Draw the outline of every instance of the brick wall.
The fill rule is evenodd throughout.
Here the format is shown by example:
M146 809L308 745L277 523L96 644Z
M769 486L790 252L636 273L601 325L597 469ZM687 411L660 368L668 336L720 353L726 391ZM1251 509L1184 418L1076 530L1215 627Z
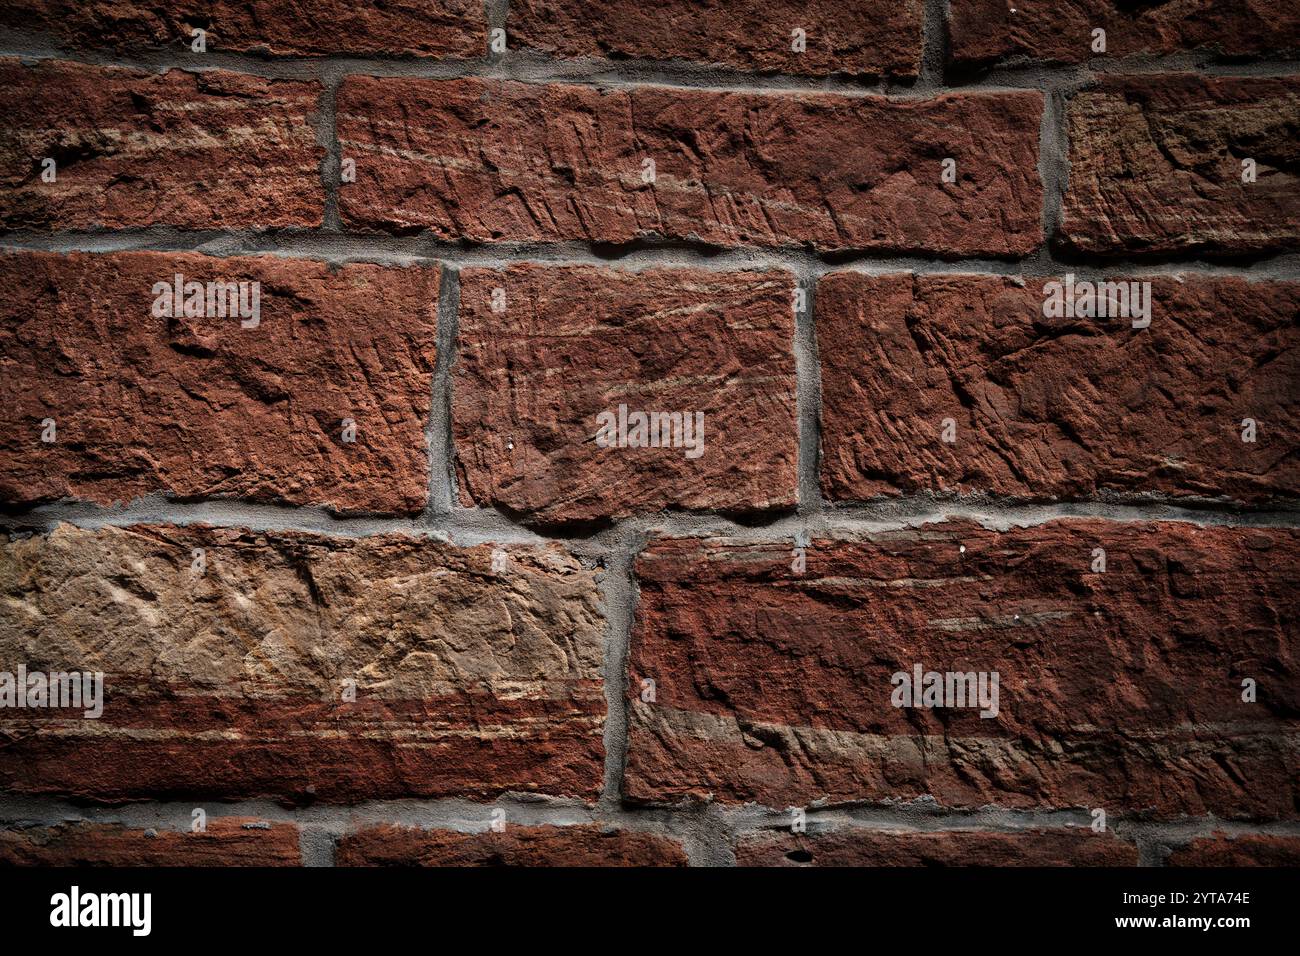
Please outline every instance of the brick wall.
M1209 0L1137 5L1104 0L816 0L810 3L503 0L98 2L11 0L0 22L0 861L12 864L1276 865L1300 863L1300 325L1300 14L1284 5ZM81 708L33 690L67 672L85 675Z

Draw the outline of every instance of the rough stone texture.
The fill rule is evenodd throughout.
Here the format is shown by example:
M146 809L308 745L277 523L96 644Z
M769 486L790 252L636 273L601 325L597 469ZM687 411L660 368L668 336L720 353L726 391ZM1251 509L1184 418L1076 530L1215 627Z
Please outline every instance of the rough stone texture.
M785 831L763 831L740 837L735 851L737 866L895 866L918 867L989 866L1137 866L1137 848L1109 834L1099 835L1089 830L1028 830L1011 833L966 831L926 832L854 829L841 829L819 833L795 834Z
M173 44L190 51L195 26L206 30L207 52L249 52L299 56L350 55L481 56L487 49L487 27L482 0L363 0L357 4L336 0L304 0L289 4L275 0L106 0L8 0L0 14L0 24L19 29L40 31L52 35L63 47L77 49L112 48L132 51Z
M990 493L1037 499L1094 497L1108 491L1223 496L1254 502L1300 494L1300 324L1300 284L1198 276L1151 277L1151 326L1134 330L1131 318L1044 318L1044 284L1061 278L841 273L825 277L817 287L816 321L821 350L823 492L833 501L926 491ZM1256 442L1243 443L1241 422L1256 419ZM956 423L956 443L941 440L946 417Z
M1080 63L1099 55L1092 52L1092 29L1106 30L1106 56L1128 56L1138 54L1169 54L1201 49L1234 56L1293 52L1300 48L1300 13L1294 5L1263 0L1156 0L1147 3L1125 0L950 0L948 21L950 61L958 67L979 67L1012 57L1063 63Z
M806 574L792 572L790 545L714 539L667 539L651 544L635 565L640 594L629 662L631 720L625 791L634 802L703 798L787 808L818 801L933 799L951 807L1105 808L1110 812L1293 818L1297 807L1297 719L1300 702L1295 621L1300 531L1070 520L997 534L963 521L875 535L852 541L814 540L808 548ZM984 720L975 709L894 708L890 676L918 664L927 671L998 672L1000 714ZM1107 572L1091 573L1093 548L1107 550ZM1242 679L1257 681L1258 702L1242 702ZM639 700L646 678L656 681L654 703Z
M921 0L815 0L805 3L764 0L672 0L654 5L632 0L609 0L595 4L578 0L513 0L509 9L508 32L512 45L567 57L604 57L661 60L676 59L746 70L812 75L836 74L916 77L921 60L923 7ZM792 52L792 31L798 27L805 31L806 49L801 53Z
M26 827L12 826L0 831L0 866L82 867L87 866L134 867L173 866L301 866L298 827L285 823L267 824L253 820L222 818L208 820L206 832L198 833L163 830L148 831L114 824L78 823Z
M445 866L496 867L685 866L688 858L680 844L670 838L648 833L592 825L562 826L511 826L500 832L465 833L386 826L369 827L342 837L336 855L336 866Z
M1059 238L1066 250L1100 254L1177 253L1245 254L1290 249L1300 237L1300 77L1210 78L1187 74L1103 78L1095 85L1076 94L1068 108L1070 174ZM1242 183L1242 159L1256 160L1257 182Z
M166 225L191 228L312 227L322 223L324 197L319 168L323 153L311 124L321 94L318 84L278 81L220 71L192 73L175 70L159 75L132 70L48 61L29 66L9 58L0 63L0 214L0 225L9 228L85 229ZM42 160L53 157L57 165L57 182L42 182Z
M624 244L647 236L723 245L810 246L825 250L911 250L947 255L1028 253L1039 246L1041 186L1036 167L1042 95L1037 92L962 93L908 100L811 94L756 94L646 87L616 89L464 79L443 81L351 76L337 93L337 121L343 154L357 160L357 182L340 188L340 214L349 226L484 241L586 241ZM941 183L942 159L957 159L958 183ZM642 181L645 158L655 161L655 183Z
M1193 866L1232 867L1255 866L1300 866L1300 838L1294 836L1272 835L1250 835L1230 837L1220 831L1209 837L1196 839L1186 846L1173 851L1164 864L1168 866Z
M785 272L718 272L699 269L648 270L636 273L602 268L517 265L506 270L466 269L460 275L459 348L454 368L453 421L462 503L497 507L536 522L591 520L670 507L743 511L794 506L796 495L797 434L792 301L795 277ZM598 415L622 404L630 411L704 412L703 453L691 459L683 448L597 447ZM494 313L491 298L496 288L505 290L506 310Z
M92 721L59 709L0 710L0 788L25 793L62 794L89 800L275 797L288 802L497 795L508 790L594 798L602 787L604 700L600 667L604 627L594 573L557 546L504 548L505 568L493 572L493 547L458 548L429 539L382 534L358 539L165 525L85 530L63 525L48 536L7 540L0 549L0 661L32 671L100 670L105 674L103 717ZM205 573L192 571L195 548L204 549ZM355 680L355 702L344 701L346 680Z
M0 283L9 290L0 325L0 502L24 505L69 496L105 503L161 491L183 498L224 497L328 506L339 511L415 512L426 502L428 465L424 441L436 347L439 270L354 264L334 269L317 262L266 257L219 258L183 253L68 254L14 253L0 256ZM240 318L154 318L154 283L171 283L178 272L188 281L260 281L260 325L245 329ZM358 423L355 443L341 440L345 417ZM43 420L55 419L57 442L42 442Z

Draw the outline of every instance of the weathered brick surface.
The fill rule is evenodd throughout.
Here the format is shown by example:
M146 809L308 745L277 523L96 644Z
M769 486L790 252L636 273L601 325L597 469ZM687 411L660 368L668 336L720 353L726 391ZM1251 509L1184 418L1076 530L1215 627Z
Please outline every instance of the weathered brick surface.
M625 791L635 801L691 797L789 807L819 800L903 800L929 795L946 806L1105 807L1112 813L1150 809L1158 813L1293 817L1296 805L1297 632L1294 627L1300 534L1295 531L1071 520L997 534L962 522L809 545L805 574L792 571L789 545L710 539L667 539L652 544L635 564L640 593L629 663L631 720ZM998 672L999 714L984 720L976 709L893 707L891 675L920 663L926 671ZM1106 573L1091 573L1093 549L1106 550ZM1258 701L1242 702L1242 680L1256 680ZM655 681L655 702L642 702L643 678Z
M632 0L608 0L596 4L574 0L514 0L509 9L508 31L513 46L569 57L605 57L692 61L744 70L813 75L836 74L914 77L919 70L922 48L923 4L918 0L857 0L847 3L829 0L795 3L784 0L676 0L652 5ZM792 51L792 31L803 29L806 47L801 53Z
M1151 283L1151 325L1135 329L1130 318L1044 318L1044 287L1063 278L839 273L825 277L817 286L816 317L821 359L823 492L834 501L927 491L992 493L1027 498L1087 498L1109 491L1228 497L1252 502L1295 497L1300 489L1300 325L1300 283L1195 276L1138 278ZM1243 442L1242 420L1256 420L1256 442ZM943 442L943 421L952 418L956 442Z
M0 496L6 504L29 504L69 496L107 503L162 491L182 498L225 497L328 506L340 511L413 512L424 507L429 472L423 434L428 420L436 346L439 273L435 267L395 268L356 263L339 268L304 260L152 253L92 254L15 253L0 256L0 283L10 290L0 318ZM236 318L154 317L154 283L173 284L177 272L187 281L260 281L260 322L253 328ZM356 442L343 442L343 419L356 421ZM42 442L43 420L56 422L56 442Z
M1300 13L1294 5L1270 3L1265 0L1181 0L1177 2L1133 3L1122 0L1055 0L1051 2L992 0L950 0L948 21L950 60L958 66L973 67L1013 58L1076 64L1102 54L1092 52L1092 30L1099 28L1106 30L1106 56L1129 56L1137 54L1173 54L1190 50L1206 50L1233 56L1294 53L1300 46Z
M9 56L0 63L0 558L0 793L0 864L323 863L394 865L685 865L737 861L744 865L1132 865L1142 863L1295 865L1300 745L1296 583L1300 575L1300 288L1292 267L1300 238L1300 8L1267 0L509 0L9 0L0 11ZM998 710L894 707L896 672L997 673ZM14 696L16 673L105 672L103 717ZM258 284L258 317L158 311L158 289L174 283ZM1048 284L1102 278L1103 303L1150 282L1150 317L1045 312ZM197 836L169 811L226 801L286 806L269 830L217 817ZM459 833L446 808L516 806L504 833ZM812 834L783 832L783 809L846 803L876 815L811 814ZM982 524L942 518L945 501L980 510ZM1101 808L1120 835L1072 825ZM703 800L751 810L699 815Z
M454 370L453 419L463 504L498 507L537 522L589 520L671 508L747 511L793 506L796 495L797 435L792 303L794 276L784 272L719 272L700 269L649 270L636 273L602 268L519 265L504 270L468 269L461 272L459 349ZM694 424L703 413L703 440L697 447L598 447L599 415L622 405L630 412L680 412ZM493 310L493 293L504 295L502 311Z
M337 866L444 866L497 867L686 866L687 858L681 844L670 838L648 833L592 825L562 826L510 826L501 832L466 833L387 826L370 827L344 836L340 841L336 855Z
M487 50L487 27L483 4L477 0L365 0L359 3L325 0L288 4L274 0L151 0L148 4L132 0L9 0L0 14L0 25L49 33L65 48L92 49L103 47L135 51L171 44L190 51L195 27L205 29L208 52L249 52L299 56L350 55L480 56Z
M1261 866L1300 866L1300 838L1280 835L1248 835L1231 837L1220 832L1208 837L1196 839L1189 844L1173 851L1166 860L1166 866L1197 866L1226 867Z
M1075 95L1068 107L1070 173L1060 232L1061 244L1070 251L1104 254L1175 253L1241 254L1266 252L1293 247L1300 238L1300 185L1296 170L1300 137L1300 77L1210 78L1181 73L1168 76L1107 77ZM1257 181L1244 184L1242 160L1255 159Z
M351 76L337 93L337 121L343 154L357 161L357 181L340 189L340 210L349 226L403 232L427 229L438 237L490 241L579 240L623 244L646 236L723 245L808 246L826 250L904 250L948 254L1025 254L1039 246L1041 185L1036 168L1042 95L1036 92L965 93L899 101L872 96L737 93L648 87L616 89L464 79L441 81ZM941 183L942 159L958 161L958 183ZM655 160L655 183L642 181L645 159Z
M504 548L507 563L497 572L491 546L464 548L394 534L352 538L161 525L84 530L64 525L48 536L8 539L0 551L0 661L32 671L101 670L105 675L103 717L83 720L57 708L0 711L0 789L101 800L271 796L287 801L495 795L509 790L594 798L602 785L604 702L600 666L603 625L594 575L557 546ZM205 571L193 572L193 550L204 550ZM347 680L355 681L355 703L343 700Z
M13 826L0 830L0 866L82 867L87 866L136 867L168 866L301 866L298 827L285 823L268 824L248 819L210 818L205 833L130 828L115 824L77 823L25 827Z
M51 61L27 66L13 59L0 62L0 225L9 228L89 229L165 225L194 228L305 227L321 225L324 203L319 164L324 154L311 124L320 96L318 84L278 81L221 71L194 73L172 70L162 74ZM55 159L57 179L51 184L41 180L43 159Z
M1012 833L969 831L920 832L887 830L842 829L818 833L796 834L786 831L763 831L742 836L734 847L738 866L905 866L910 867L999 866L1137 866L1137 848L1108 834L1098 835L1089 830L1025 830Z

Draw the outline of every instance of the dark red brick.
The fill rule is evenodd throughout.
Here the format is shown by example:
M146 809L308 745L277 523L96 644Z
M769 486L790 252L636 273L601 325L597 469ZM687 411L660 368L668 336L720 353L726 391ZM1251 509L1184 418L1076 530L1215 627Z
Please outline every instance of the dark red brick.
M734 849L738 866L923 867L985 866L1137 866L1137 848L1108 834L1100 835L1088 830L1029 830L1009 832L948 831L930 832L856 829L839 829L825 832L801 834L779 831L763 831L742 836Z
M80 867L87 866L131 867L248 866L301 866L298 827L286 823L266 824L249 819L209 818L205 833L129 828L116 824L74 823L25 827L11 826L0 831L0 866Z
M392 268L366 264L332 267L315 261L170 253L72 254L14 253L0 256L0 280L10 291L0 325L0 501L25 505L71 496L106 504L159 491L182 498L222 497L329 507L341 512L417 512L426 504L428 475L424 433L428 419L436 348L439 271L435 268ZM173 283L178 272L188 281L260 281L260 324L246 329L241 318L170 318L153 316L155 282ZM342 441L343 419L357 422L356 442ZM43 420L55 420L57 441L42 442Z
M1108 492L1229 497L1253 503L1295 497L1300 486L1300 324L1300 284L1188 275L1134 279L1150 282L1150 327L1135 329L1131 318L1044 318L1045 286L1063 277L1023 277L836 273L820 281L815 298L821 357L823 492L833 501L929 491L996 494L1035 499L1090 498ZM1256 420L1255 443L1242 441L1242 421ZM956 442L943 442L943 422L952 418Z
M1068 108L1070 170L1059 239L1065 250L1102 254L1256 254L1293 248L1300 237L1300 180L1296 172L1300 149L1300 77L1213 78L1182 74L1163 76L1106 77L1074 96ZM1255 159L1257 181L1243 184L1242 160Z
M796 496L797 435L792 300L795 277L785 272L717 272L700 269L625 271L598 268L519 265L504 270L468 269L461 273L459 350L454 371L453 425L463 504L498 507L537 522L591 520L670 508L752 511L793 506ZM680 412L695 424L703 413L703 443L697 447L598 447L599 416L622 405L630 411ZM503 289L505 311L492 311L493 290Z
M1231 56L1292 53L1300 48L1300 12L1292 5L1240 0L1181 0L1177 2L1127 2L1123 0L950 0L948 25L951 62L959 66L981 66L1013 58L1077 64L1102 54L1092 52L1092 30L1099 28L1106 30L1106 56L1165 55L1201 49Z
M923 4L918 0L857 0L849 4L827 0L797 3L786 0L673 0L653 5L627 0L606 0L596 4L572 0L513 0L509 8L508 31L512 45L567 57L602 57L689 61L743 70L812 75L845 74L912 78L918 74L922 50ZM806 49L801 53L792 51L792 32L797 28L804 30Z
M0 14L0 23L13 28L43 31L55 37L63 47L77 49L112 48L131 51L178 43L190 51L194 27L205 28L207 52L257 52L294 56L349 55L480 56L487 50L488 30L482 0L363 0L357 3L323 0L288 4L274 0L95 0L9 0ZM203 54L195 53L197 66Z
M322 91L317 84L271 80L223 71L147 73L141 71L48 61L29 66L8 58L0 61L0 208L0 223L3 227L78 230L166 225L191 228L313 227L321 225L324 201L319 165L324 154L311 123ZM55 159L57 178L53 184L41 181L44 158Z
M1174 850L1167 858L1166 865L1180 867L1239 867L1250 866L1293 867L1300 866L1300 837L1280 835L1246 835L1232 837L1218 831L1210 837L1198 838L1187 845Z
M898 101L875 96L740 93L648 87L616 89L464 79L442 81L350 76L336 98L342 154L357 161L357 181L340 189L340 214L349 226L486 242L584 240L599 243L626 243L643 238L695 240L722 246L809 246L824 250L903 250L957 256L1026 254L1041 245L1041 185L1036 168L1042 95L1036 92L964 93ZM955 157L960 172L957 184L941 183L942 159ZM654 184L641 179L646 158L657 164Z
M684 850L676 840L654 834L592 825L560 826L509 826L502 832L465 833L386 826L369 827L344 836L337 847L336 864L342 866L567 867L618 866L686 866L687 860Z
M639 599L629 661L631 717L625 791L635 802L703 798L783 807L826 802L906 800L928 796L950 807L1103 808L1113 815L1149 809L1163 815L1294 818L1297 776L1293 742L1300 705L1295 627L1299 533L1293 530L1072 520L998 533L962 522L810 543L805 574L792 571L790 545L716 539L671 539L654 542L635 563ZM921 664L924 670L999 673L999 714L987 720L974 708L895 708L891 675ZM1091 573L1093 548L1107 551L1106 573ZM1242 702L1242 679L1256 680L1258 701ZM655 702L642 702L643 678L655 681Z

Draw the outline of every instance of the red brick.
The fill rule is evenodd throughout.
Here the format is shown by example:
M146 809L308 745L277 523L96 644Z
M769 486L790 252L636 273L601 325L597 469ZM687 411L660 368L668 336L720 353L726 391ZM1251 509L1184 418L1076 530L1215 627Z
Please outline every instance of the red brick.
M604 699L601 664L604 629L595 576L558 546L504 547L505 566L495 571L492 545L460 548L429 539L396 535L338 538L312 534L160 525L85 530L62 525L48 536L0 539L0 662L42 672L100 670L104 675L103 715L97 720L54 708L0 710L0 789L97 801L273 797L286 802L348 802L409 797L489 797L512 791L594 798L602 786ZM194 549L204 551L204 573L193 571ZM355 681L355 702L343 699L347 680Z
M244 818L209 819L205 833L160 830L151 831L114 824L68 823L51 826L11 827L0 831L0 866L82 867L87 866L136 867L172 866L301 866L298 827L288 823L266 824Z
M717 272L700 269L649 270L635 273L602 268L517 265L504 270L468 269L461 273L459 350L454 369L453 423L463 504L497 507L536 522L589 520L671 508L749 511L793 506L796 496L797 435L792 302L795 277L785 272ZM698 453L675 447L598 447L599 414L644 411L703 414L704 436ZM505 290L505 311L492 311L493 289Z
M163 225L192 228L308 227L321 225L324 199L319 168L323 153L310 122L321 94L319 85L266 79L221 71L194 73L173 70L162 74L49 61L30 66L0 58L0 113L6 117L0 132L0 224L7 228L93 229ZM42 160L52 157L58 166L56 183L42 182Z
M483 241L583 241L624 244L647 236L723 245L809 246L824 250L904 250L951 254L1023 254L1039 247L1041 186L1036 169L1042 95L1036 92L963 93L897 101L875 96L739 93L647 87L616 89L464 79L444 81L348 77L337 94L337 118L343 154L357 160L357 181L340 189L341 216L349 226L406 232L428 229L437 237ZM940 183L944 157L958 160L959 183ZM641 180L645 158L656 162L656 183Z
M1291 867L1300 866L1300 837L1278 835L1251 835L1231 837L1221 832L1217 832L1211 836L1194 840L1186 846L1174 850L1166 860L1166 866L1189 867L1235 867L1252 866Z
M681 844L665 836L593 825L561 826L511 826L500 832L465 833L386 826L369 827L342 837L338 847L335 864L344 866L569 867L614 866L686 866L687 858Z
M796 835L790 832L764 831L741 836L735 850L737 865L754 867L791 866L871 867L890 866L922 867L996 866L1137 866L1137 848L1108 834L1100 835L1088 830L1028 830L1012 832L943 831L934 832L850 829Z
M952 807L1103 808L1114 814L1150 809L1168 815L1294 817L1296 805L1297 632L1294 626L1300 533L1290 530L1072 520L998 533L962 522L810 543L805 574L792 572L790 545L714 539L669 539L653 543L635 563L640 596L629 661L631 714L625 793L636 802L704 798L784 807L814 802L909 800L927 795ZM925 671L998 672L999 714L986 720L973 708L894 708L892 675L921 664ZM1092 551L1107 551L1106 573L1091 573ZM1257 681L1257 702L1242 702L1242 679ZM641 702L643 678L655 681L655 702Z
M1218 0L1181 0L1177 2L1135 3L1122 0L1071 0L1048 2L1037 0L950 0L948 24L951 62L962 67L981 66L1012 58L1077 64L1100 55L1092 51L1092 30L1098 28L1106 30L1106 56L1165 55L1194 50L1208 50L1232 56L1292 52L1300 48L1300 18L1294 5Z
M189 50L194 26L206 29L207 52L256 52L295 56L348 55L481 56L487 49L487 27L482 0L399 0L392 2L345 3L340 0L314 0L290 5L276 0L126 0L9 0L0 14L0 24L52 34L65 48L115 48L134 52L144 48L178 44Z
M1151 283L1151 326L1134 330L1131 318L1044 318L1045 285L1063 278L841 273L823 278L816 290L817 332L821 347L822 491L833 501L927 491L999 494L1031 499L1088 498L1110 492L1229 497L1254 503L1296 496L1300 483L1300 396L1294 385L1300 375L1300 284L1200 276L1136 278ZM1256 420L1256 442L1243 443L1241 422ZM956 423L955 443L943 442L943 421Z
M1075 95L1068 108L1070 174L1060 230L1061 246L1078 252L1108 254L1260 253L1293 248L1300 236L1300 182L1295 169L1295 144L1300 133L1300 77L1212 78L1183 74L1166 76L1108 77ZM1242 159L1255 158L1257 182L1242 183Z
M67 496L107 503L161 491L182 498L214 497L327 506L339 511L416 512L427 498L427 453L424 446L437 337L438 269L350 264L340 268L313 261L171 253L81 254L15 253L0 256L0 281L10 290L0 326L0 500L24 505ZM152 316L155 282L171 283L178 272L188 281L260 281L260 324L246 329L239 318L172 318ZM341 440L345 417L358 423L355 444ZM41 441L43 420L55 419L57 442Z
M509 6L508 31L512 45L567 57L602 57L689 61L743 70L812 75L837 74L916 77L923 49L921 0L862 0L849 4L827 0L797 3L786 0L708 0L675 0L653 5L631 0L609 0L596 4L573 0L515 0ZM792 52L792 31L798 28L805 31L806 49L801 53Z

